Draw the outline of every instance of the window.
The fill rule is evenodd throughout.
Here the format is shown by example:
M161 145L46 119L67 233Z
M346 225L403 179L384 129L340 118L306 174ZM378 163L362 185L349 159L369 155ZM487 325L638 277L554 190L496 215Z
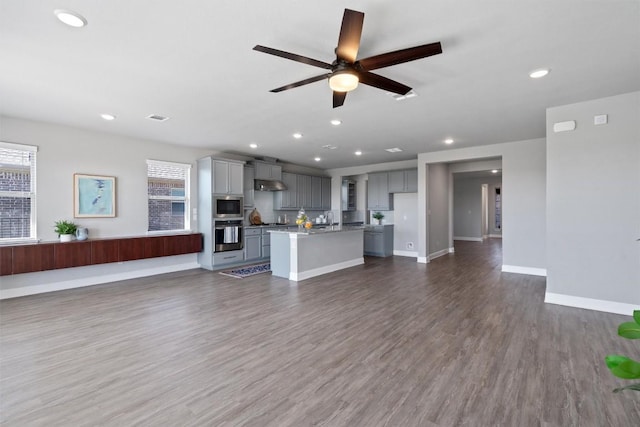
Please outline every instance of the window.
M0 241L5 241L36 239L35 220L36 208L35 210L36 157L37 147L10 143L0 142Z
M148 170L148 231L190 230L189 207L189 182L191 165L152 160L147 160Z

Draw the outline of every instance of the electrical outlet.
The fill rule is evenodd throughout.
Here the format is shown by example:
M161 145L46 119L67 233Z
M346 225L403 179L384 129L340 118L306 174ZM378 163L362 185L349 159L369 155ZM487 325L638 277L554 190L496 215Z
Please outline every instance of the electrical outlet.
M409 249L413 249L414 245L414 243L412 242L407 242L406 244L406 248Z

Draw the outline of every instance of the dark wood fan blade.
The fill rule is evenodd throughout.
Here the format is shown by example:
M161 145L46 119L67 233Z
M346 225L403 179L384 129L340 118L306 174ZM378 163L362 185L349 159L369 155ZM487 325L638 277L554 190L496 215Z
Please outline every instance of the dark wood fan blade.
M347 93L348 92L341 92L333 91L333 108L336 108L341 106L344 104Z
M374 73L364 71L358 73L359 81L361 83L384 90L404 95L409 92L411 88L405 85Z
M357 54L359 49L364 17L364 13L347 9L345 9L342 22L336 53L338 59L346 61L352 64L356 61Z
M440 42L427 44L410 48L399 50L378 55L363 59L358 61L358 65L364 70L368 71L415 60L442 53L442 50Z
M308 84L328 78L332 73L328 73L324 74L293 83L274 89L270 91L275 93L294 88Z
M280 50L267 47L259 45L257 45L252 49L254 50L269 54L280 57L299 62L318 67L326 69L331 69L331 64L320 61L314 59L291 53Z

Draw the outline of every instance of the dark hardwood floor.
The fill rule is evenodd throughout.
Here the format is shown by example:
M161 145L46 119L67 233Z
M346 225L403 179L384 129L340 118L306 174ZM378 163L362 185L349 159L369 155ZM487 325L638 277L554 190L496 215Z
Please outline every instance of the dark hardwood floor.
M491 240L484 243L458 242L455 254L441 257L426 265L409 258L366 258L366 264L297 283L263 274L240 280L204 270L195 270L8 300L0 302L1 361L0 418L2 426L308 426L640 426L640 392L611 393L613 388L625 382L610 375L602 360L608 352L639 357L638 343L616 337L617 324L630 317L544 304L545 278L501 272L501 241Z

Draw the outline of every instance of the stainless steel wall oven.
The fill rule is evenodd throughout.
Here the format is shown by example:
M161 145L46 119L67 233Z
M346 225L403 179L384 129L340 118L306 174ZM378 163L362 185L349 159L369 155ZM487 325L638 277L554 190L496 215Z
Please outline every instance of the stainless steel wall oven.
M237 219L233 220L214 220L214 252L223 252L243 249L243 219Z

